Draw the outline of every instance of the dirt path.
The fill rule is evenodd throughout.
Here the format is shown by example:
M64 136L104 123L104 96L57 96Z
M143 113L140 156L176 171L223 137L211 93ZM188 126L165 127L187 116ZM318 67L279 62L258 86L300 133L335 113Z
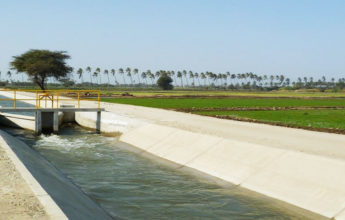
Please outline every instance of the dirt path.
M27 184L16 169L12 162L6 154L3 148L0 145L0 219L49 219L43 207L33 193Z

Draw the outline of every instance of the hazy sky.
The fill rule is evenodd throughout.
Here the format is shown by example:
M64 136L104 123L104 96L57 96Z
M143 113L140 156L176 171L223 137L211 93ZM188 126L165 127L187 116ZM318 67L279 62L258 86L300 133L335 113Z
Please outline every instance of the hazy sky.
M285 74L293 78L302 75L318 77L324 75L345 78L345 0L124 0L120 1L114 0L0 0L0 70L7 71L12 56L20 54L30 49L66 50L72 57L69 63L75 67L98 67L103 68L136 67L142 70L173 69L171 70L184 69L198 71L212 71L216 72L229 71L233 73L246 72L254 72L258 74Z

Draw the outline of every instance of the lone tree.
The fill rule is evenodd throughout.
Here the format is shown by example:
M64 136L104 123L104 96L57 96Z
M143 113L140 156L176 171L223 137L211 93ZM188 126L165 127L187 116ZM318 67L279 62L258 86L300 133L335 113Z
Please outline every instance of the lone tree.
M173 81L172 79L167 73L163 72L159 78L157 82L158 86L164 90L171 90L173 89L173 85L171 84Z
M14 60L10 63L11 69L16 70L19 72L25 72L33 82L37 84L42 90L46 90L46 83L49 77L53 77L58 80L65 77L74 70L73 68L67 65L65 61L71 57L64 51L35 50L29 50L29 51L19 56L13 56Z

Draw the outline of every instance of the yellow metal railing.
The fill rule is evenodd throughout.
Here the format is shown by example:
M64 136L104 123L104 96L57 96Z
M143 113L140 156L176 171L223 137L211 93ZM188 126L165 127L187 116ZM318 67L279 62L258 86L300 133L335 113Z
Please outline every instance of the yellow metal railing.
M80 108L81 102L86 101L92 101L96 102L97 108L100 108L100 102L101 94L99 90L44 90L46 91L40 90L8 90L2 89L4 90L0 90L0 94L9 98L0 98L0 107L1 105L1 101L13 101L13 108L16 109L17 107L17 101L21 101L29 103L34 104L36 108L59 108L59 104L63 103L64 104L69 104L71 103L75 105L75 107ZM14 98L11 98L11 93Z

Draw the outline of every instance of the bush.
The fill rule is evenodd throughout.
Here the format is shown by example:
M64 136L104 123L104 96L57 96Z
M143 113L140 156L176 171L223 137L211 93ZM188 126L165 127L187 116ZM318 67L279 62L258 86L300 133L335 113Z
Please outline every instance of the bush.
M157 85L164 90L171 90L173 89L173 85L171 83L173 82L172 78L165 73L161 75L157 82Z

